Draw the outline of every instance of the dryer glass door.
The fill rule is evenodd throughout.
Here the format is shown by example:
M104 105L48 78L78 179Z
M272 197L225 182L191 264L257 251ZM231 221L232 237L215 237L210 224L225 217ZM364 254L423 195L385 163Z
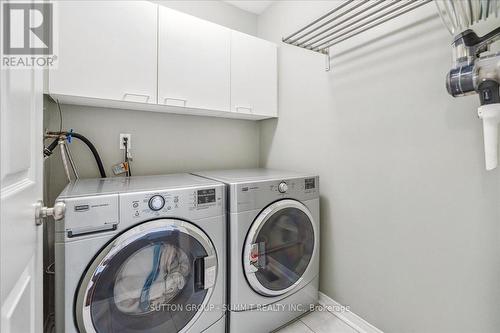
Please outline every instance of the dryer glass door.
M113 240L95 259L81 281L75 308L78 327L81 332L123 333L132 332L164 333L177 332L189 327L200 314L200 310L210 297L215 282L217 271L217 260L215 248L205 233L197 227L185 221L169 219L161 219L144 223L128 230Z
M267 207L254 221L246 239L243 257L243 264L248 282L255 291L266 296L275 296L283 294L294 288L301 280L308 267L315 250L315 228L312 217L308 209L298 201L286 199L277 202Z

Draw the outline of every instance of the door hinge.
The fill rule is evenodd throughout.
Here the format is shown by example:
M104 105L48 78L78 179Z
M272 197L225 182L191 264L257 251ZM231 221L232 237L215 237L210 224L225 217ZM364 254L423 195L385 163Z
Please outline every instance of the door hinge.
M35 221L36 225L42 225L45 218L52 216L56 221L60 220L64 218L65 212L65 206L64 202L59 202L55 203L54 207L50 208L43 205L43 201L39 200L36 204L35 209Z

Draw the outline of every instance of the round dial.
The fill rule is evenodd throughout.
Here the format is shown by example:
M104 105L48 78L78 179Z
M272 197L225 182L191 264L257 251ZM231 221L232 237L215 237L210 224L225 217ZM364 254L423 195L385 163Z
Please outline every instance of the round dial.
M150 209L154 211L158 211L162 209L163 208L165 203L165 199L161 196L159 195L154 195L149 199L149 203L148 204Z
M278 189L280 193L284 193L287 192L288 188L288 186L285 182L281 182L278 187Z

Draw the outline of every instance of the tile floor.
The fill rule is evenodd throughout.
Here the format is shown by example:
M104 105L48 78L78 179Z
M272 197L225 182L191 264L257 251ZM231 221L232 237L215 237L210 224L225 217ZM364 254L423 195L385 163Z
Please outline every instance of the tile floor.
M346 324L346 323L330 312L323 308L319 307L317 310L302 317L298 320L274 333L359 333L356 330Z

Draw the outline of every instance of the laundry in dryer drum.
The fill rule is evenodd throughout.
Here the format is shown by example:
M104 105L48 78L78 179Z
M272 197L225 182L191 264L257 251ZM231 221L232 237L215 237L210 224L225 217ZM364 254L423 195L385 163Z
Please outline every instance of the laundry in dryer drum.
M120 311L130 314L142 314L148 312L162 304L167 304L183 289L190 273L190 264L189 259L185 252L174 245L161 243L158 243L142 249L131 256L122 268L116 278L114 288L114 300L117 307Z

